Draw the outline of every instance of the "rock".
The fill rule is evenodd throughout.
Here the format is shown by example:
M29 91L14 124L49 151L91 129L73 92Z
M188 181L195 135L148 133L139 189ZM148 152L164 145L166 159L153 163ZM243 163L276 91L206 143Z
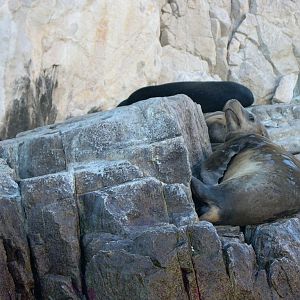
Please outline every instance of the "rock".
M218 235L222 238L234 238L239 240L242 242L244 242L244 236L239 226L216 226L216 228Z
M207 1L201 1L197 0L192 2L178 1L172 1L167 3L162 7L161 20L161 42L162 46L170 45L175 48L187 52L194 54L192 55L200 56L207 60L209 64L215 65L216 61L215 43L212 35L209 12L209 5Z
M96 107L98 112L111 109L137 89L147 85L159 84L172 81L202 80L232 80L244 84L253 91L257 104L268 104L273 101L280 102L299 98L299 82L295 79L299 74L300 42L299 33L300 4L295 0L252 0L221 1L211 0L164 0L156 1L139 0L134 2L114 1L75 0L65 3L22 2L3 0L0 4L0 13L2 17L0 23L1 56L0 73L0 139L10 138L25 130L65 120L73 116L82 115Z
M109 111L70 119L63 123L51 125L20 134L17 138L0 142L0 260L1 272L0 297L16 299L128 299L258 299L299 298L299 248L300 226L298 217L281 220L268 224L243 228L226 226L216 227L207 222L198 222L190 189L191 175L199 163L212 153L207 130L201 108L185 95L178 95L167 98L158 98ZM252 107L265 123L285 125L292 124L291 117L298 119L298 106L286 105ZM271 119L268 109L274 109Z
M200 299L223 299L231 295L229 278L227 274L223 257L221 241L220 240L215 229L211 223L204 221L187 229L191 242L193 266L194 266L196 273Z
M298 276L299 272L299 218L295 217L290 219L278 221L273 223L260 225L253 229L249 228L246 233L247 240L252 244L257 256L257 261L260 268L266 268L268 279L271 290L277 298L295 299L299 298L300 292L299 280Z
M82 206L81 217L83 224L82 229L83 233L104 232L108 232L114 234L125 234L130 227L143 225L148 226L162 224L168 222L168 217L166 203L164 202L162 184L154 178L144 178L144 179L127 183L120 186L115 187L102 191L85 194L79 198L81 208Z
M0 262L1 272L2 270L0 277L1 286L0 293L1 298L7 298L11 296L15 290L15 286L14 281L11 274L10 273L6 261L7 263L7 256L3 243L2 239L0 245Z
M159 79L159 83L164 83L178 81L213 81L219 79L218 77L210 75L208 63L198 57L191 54L175 48L169 45L167 45L162 48L162 55L161 62L162 66L161 73Z
M249 12L249 1L247 0L236 0L238 1L231 2L231 13L230 15L233 20L233 25L232 23L233 31L236 31L236 29L240 24L245 15Z
M233 299L273 299L268 284L266 272L264 269L259 269L256 263L256 258L254 250L252 246L241 242L235 239L225 238L223 241L223 249L226 262L227 271L233 288Z
M247 14L246 17L237 29L237 31L234 35L229 45L229 53L228 55L230 67L230 72L229 79L233 81L239 81L252 90L255 96L256 103L261 104L265 102L273 95L276 83L276 76L272 65L260 50L259 46L257 42L259 39L257 35L257 27L258 25L255 17L251 14Z
M19 222L21 227L13 229L10 223L2 227L6 236L18 230L25 235L25 246L28 251L27 234L30 252L25 253L28 261L31 255L32 271L35 282L35 296L42 298L64 298L81 299L85 294L91 297L113 299L119 298L112 285L119 286L122 294L138 298L144 295L155 300L158 292L163 299L189 298L196 283L189 252L188 238L180 226L193 224L198 220L189 188L192 166L206 157L211 153L207 130L201 108L186 96L180 95L165 99L155 99L104 113L90 115L80 118L71 119L64 123L41 128L22 134L16 139L3 141L0 146L0 170L20 180L20 194L17 184L7 176L2 179L3 197L15 197L26 215ZM12 292L20 268L11 257L13 269L6 267L7 247L14 248L4 238L0 254L5 278L1 296ZM95 271L107 264L112 266L106 270L110 275L102 282ZM107 235L115 237L110 249L105 243ZM129 268L121 282L117 279L125 266ZM158 244L153 248L149 247L155 239ZM7 167L5 160L13 167L13 171ZM170 236L170 244L166 243L166 236ZM101 284L112 287L104 290ZM169 253L165 258L163 248ZM133 288L131 280L136 283ZM11 277L10 270L14 272Z
M290 103L293 97L293 92L298 79L298 75L296 74L288 74L290 75L283 76L280 81L273 98L272 101L276 103Z
M76 297L76 293L82 294L80 268L80 250L78 230L79 230L79 221L76 201L74 197L75 193L72 174L64 173L56 173L22 180L20 184L23 204L26 216L28 229L27 231L36 274L37 281L39 285L41 295L43 298L50 297L55 298L55 295L64 295L65 288L70 290L74 300ZM52 290L49 286L53 286Z
M241 0L235 1L195 0L191 1L175 0L169 1L139 0L133 3L102 1L81 1L75 0L71 3L52 3L46 6L41 2L36 3L14 2L5 0L0 3L1 23L0 104L0 139L12 138L22 131L64 120L72 116L83 115L95 106L99 112L113 108L137 89L146 85L160 84L170 81L195 80L232 80L244 84L254 92L257 104L286 101L298 97L299 83L294 80L299 73L300 40L297 34L299 27L300 7L298 2L290 0L255 1ZM296 94L292 95L294 86Z
M299 140L300 132L300 106L295 104L287 105L280 104L272 105L253 106L248 109L258 116L258 117L266 127L272 141L284 147L288 151L294 154L300 153L300 138Z
M0 264L1 268L0 283L0 299L34 299L33 291L34 285L30 260L30 254L25 229L25 222L24 213L21 201L21 197L18 185L11 176L13 171L1 159L0 178L1 185L0 186Z
M180 258L187 244L187 240L174 226L164 226L162 227L150 228L136 232L127 240L116 241L119 237L110 237L111 240L106 239L106 243L99 249L95 252L91 252L91 259L87 264L86 271L88 295L93 295L98 299L123 299L129 297L133 299L139 299L143 298L152 299L197 299L194 295L188 296L190 288L196 288L195 276L193 274L193 269L190 261L183 262ZM95 240L91 239L87 246L88 250L92 247ZM103 275L98 277L99 271L99 266ZM186 281L183 281L183 276L186 276Z
M6 0L0 3L1 21L1 45L0 84L1 88L0 101L1 138L14 137L18 132L64 120L68 117L85 114L91 107L100 105L103 109L113 108L121 100L126 98L129 94L139 87L157 80L160 72L160 56L161 46L159 42L159 8L156 1L139 0L131 3L122 1L75 1L59 3L49 3L13 2Z

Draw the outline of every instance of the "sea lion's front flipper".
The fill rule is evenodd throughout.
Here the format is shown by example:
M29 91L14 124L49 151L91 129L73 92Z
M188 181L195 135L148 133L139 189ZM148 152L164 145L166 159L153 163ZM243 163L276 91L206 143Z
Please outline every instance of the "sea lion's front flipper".
M205 184L217 184L224 174L227 168L229 163L233 157L241 151L242 147L238 144L232 144L226 145L220 149L215 151L201 166L201 178Z

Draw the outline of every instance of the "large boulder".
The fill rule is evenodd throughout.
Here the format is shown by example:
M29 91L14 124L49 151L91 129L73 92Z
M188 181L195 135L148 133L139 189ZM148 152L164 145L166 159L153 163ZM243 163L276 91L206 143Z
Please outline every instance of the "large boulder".
M0 295L1 299L130 299L294 299L300 298L299 258L299 221L297 217L255 227L243 228L226 226L216 227L207 222L198 222L189 186L193 167L211 154L211 148L201 107L182 94L168 98L158 98L109 111L71 119L63 123L40 128L20 134L17 138L0 142L0 224Z
M187 243L187 239L180 227L196 223L197 219L189 187L192 166L209 155L211 151L206 126L200 107L185 96L176 96L169 99L156 99L107 112L70 120L65 123L45 127L21 134L18 138L2 142L0 148L1 157L15 172L12 182L16 191L8 191L17 198L20 212L20 232L12 233L19 227L4 227L5 235L9 235L16 244L24 235L24 245L31 251L24 255L29 262L31 254L32 271L35 282L35 297L62 299L68 298L79 299L84 294L96 294L98 298L117 299L118 283L123 286L119 293L138 298L142 295L154 295L159 287L163 296L177 298L186 293L176 252L181 253L183 247L178 245L179 234ZM114 281L113 277L102 278L97 270L108 264L101 272L112 272L110 276L123 276L119 258L126 268L133 270L122 280ZM14 286L12 275L4 272L5 282L3 289L3 295L20 292ZM170 289L175 280L181 288L175 287L174 291L168 291L160 281L164 277ZM3 249L1 253L1 263L5 266L5 261L11 260ZM4 219L10 220L10 213L15 219L19 216L14 212L8 212ZM148 243L156 238L158 244L152 249ZM106 257L107 249L114 250L115 255ZM161 248L166 241L167 236L170 236L170 243ZM163 271L159 267L160 263L169 267ZM183 257L183 264L188 264L192 273L191 263L185 262ZM133 278L137 278L136 284L130 283ZM108 288L104 288L98 282L102 282ZM195 286L195 278L190 284ZM3 215L7 209L1 209ZM108 246L110 240L112 249ZM166 256L165 251L171 254ZM14 180L19 181L19 186ZM115 248L119 244L123 246Z

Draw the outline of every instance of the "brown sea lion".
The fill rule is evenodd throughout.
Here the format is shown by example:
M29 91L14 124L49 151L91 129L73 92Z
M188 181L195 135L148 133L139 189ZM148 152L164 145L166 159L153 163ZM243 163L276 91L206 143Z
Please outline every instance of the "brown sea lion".
M225 117L224 112L220 111L216 111L218 112L209 113L205 115L205 119L208 130L209 137L211 143L224 143L227 132L226 121Z
M212 112L214 113L208 113L205 115L205 119L208 129L211 144L212 143L224 143L227 135L228 131L234 131L234 128L227 128L225 112L226 109L228 115L231 111L233 109L237 115L237 116L240 121L239 130L245 133L256 133L268 137L267 131L263 125L255 115L249 112L242 107L239 102L239 101L230 100L225 105L222 111ZM234 126L233 124L228 126Z
M257 224L272 220L282 216L288 216L300 210L300 161L288 153L281 147L273 143L267 138L255 130L253 134L249 127L245 134L243 130L244 121L238 109L243 110L240 104L230 101L224 108L228 133L224 144L203 163L201 170L201 178L192 178L191 186L196 209L200 220L206 220L216 224L245 226L243 225Z

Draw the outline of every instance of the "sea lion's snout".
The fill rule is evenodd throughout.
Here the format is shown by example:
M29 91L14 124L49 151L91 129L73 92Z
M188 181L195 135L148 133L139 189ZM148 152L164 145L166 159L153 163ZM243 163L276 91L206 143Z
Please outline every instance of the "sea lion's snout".
M227 101L223 109L225 116L227 128L227 133L229 133L234 132L241 129L242 125L243 113L243 108L239 102L239 101L235 99L230 99L232 100Z
M235 134L258 134L265 137L269 138L267 131L261 122L257 119L255 115L248 111L241 105L239 101L235 99L230 99L225 105L223 109L225 116L226 123L227 129L227 134L225 140L232 138Z
M224 113L227 109L230 109L234 111L239 110L242 106L238 100L234 99L231 99L227 101L223 109Z

